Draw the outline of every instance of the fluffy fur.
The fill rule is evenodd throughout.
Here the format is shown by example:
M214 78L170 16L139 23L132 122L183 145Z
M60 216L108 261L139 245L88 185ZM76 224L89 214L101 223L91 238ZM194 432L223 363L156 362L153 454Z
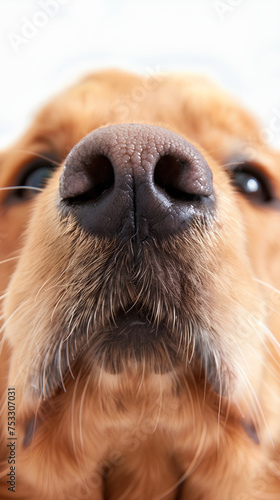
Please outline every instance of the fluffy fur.
M25 168L37 157L55 158L55 170L42 193L18 196L13 188L0 190L1 283L3 308L0 371L1 419L0 450L0 497L21 499L102 500L280 500L279 348L280 252L280 157L263 142L259 127L240 105L205 78L189 75L162 75L146 78L115 71L95 73L55 98L37 116L26 134L1 157L0 186L17 186ZM202 152L213 172L216 212L214 220L199 221L185 234L171 236L162 242L152 239L139 245L138 249L115 238L91 237L71 217L62 220L57 209L58 185L65 157L78 141L93 129L117 123L145 123L163 126L183 136ZM7 474L10 470L8 440L8 387L16 388L16 493L8 492ZM271 199L251 199L235 186L234 173L245 167L271 187ZM143 334L142 346L115 342L119 335L128 337L139 330L132 320L135 309L140 317L148 318L149 326Z

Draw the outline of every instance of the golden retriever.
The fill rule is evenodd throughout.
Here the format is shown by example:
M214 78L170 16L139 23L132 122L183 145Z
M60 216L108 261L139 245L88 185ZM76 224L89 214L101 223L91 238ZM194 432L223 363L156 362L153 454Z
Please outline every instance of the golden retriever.
M147 78L112 70L92 74L53 99L37 116L26 134L1 156L0 179L0 232L2 313L0 374L1 414L0 469L0 498L39 500L280 500L279 300L280 276L280 156L262 140L261 129L242 107L207 78L191 75L154 75Z

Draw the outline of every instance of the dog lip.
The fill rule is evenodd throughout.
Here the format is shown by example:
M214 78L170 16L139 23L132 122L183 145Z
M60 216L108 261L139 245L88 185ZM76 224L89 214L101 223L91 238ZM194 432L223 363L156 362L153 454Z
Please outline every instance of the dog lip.
M143 366L143 362L148 370L154 373L165 373L171 370L179 359L178 348L172 334L171 328L163 321L156 324L150 320L148 316L143 312L129 311L131 312L121 314L114 319L114 323L100 329L100 331L91 336L89 331L90 339L86 351L82 348L80 356L91 364L93 359L104 368L111 373L119 373L124 370L125 365L139 365Z
M114 324L111 324L102 329L101 335L105 335L105 332L111 333L113 341L116 342L119 340L123 343L124 348L125 344L130 345L131 341L135 341L140 346L142 342L147 340L154 341L167 331L166 325L162 322L156 325L149 319L147 315L141 312L134 312L130 312L121 314L114 319Z

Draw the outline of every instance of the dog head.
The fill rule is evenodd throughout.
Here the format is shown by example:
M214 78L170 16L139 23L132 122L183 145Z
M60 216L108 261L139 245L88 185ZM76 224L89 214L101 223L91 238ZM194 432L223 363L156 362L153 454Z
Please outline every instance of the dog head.
M108 422L129 408L136 395L142 412L154 400L161 399L165 424L171 420L167 410L171 400L184 407L187 415L192 400L205 401L211 411L227 400L232 413L245 414L256 420L257 408L256 398L260 397L267 357L266 343L276 346L272 332L276 332L277 318L271 315L269 292L280 285L279 255L280 251L280 191L279 156L264 143L255 121L229 96L205 78L192 76L159 76L147 79L119 72L112 71L94 74L57 97L40 112L29 130L15 146L3 154L1 169L1 186L16 188L1 191L1 272L4 296L3 340L9 355L8 383L17 388L19 420L26 431L27 422L43 407L66 396L79 383L97 394ZM87 397L84 412L94 404Z

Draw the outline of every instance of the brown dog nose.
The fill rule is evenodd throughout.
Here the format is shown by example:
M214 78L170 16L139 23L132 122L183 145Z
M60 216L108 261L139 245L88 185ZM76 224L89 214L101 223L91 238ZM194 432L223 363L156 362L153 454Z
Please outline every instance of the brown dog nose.
M195 147L177 134L157 126L137 124L126 124L103 128L92 132L77 144L68 155L60 180L60 207L62 214L66 216L71 213L82 227L92 234L107 236L119 236L127 239L136 235L141 241L149 237L166 237L171 234L178 233L188 229L194 220L205 219L213 214L214 203L213 198L212 173L205 159Z

